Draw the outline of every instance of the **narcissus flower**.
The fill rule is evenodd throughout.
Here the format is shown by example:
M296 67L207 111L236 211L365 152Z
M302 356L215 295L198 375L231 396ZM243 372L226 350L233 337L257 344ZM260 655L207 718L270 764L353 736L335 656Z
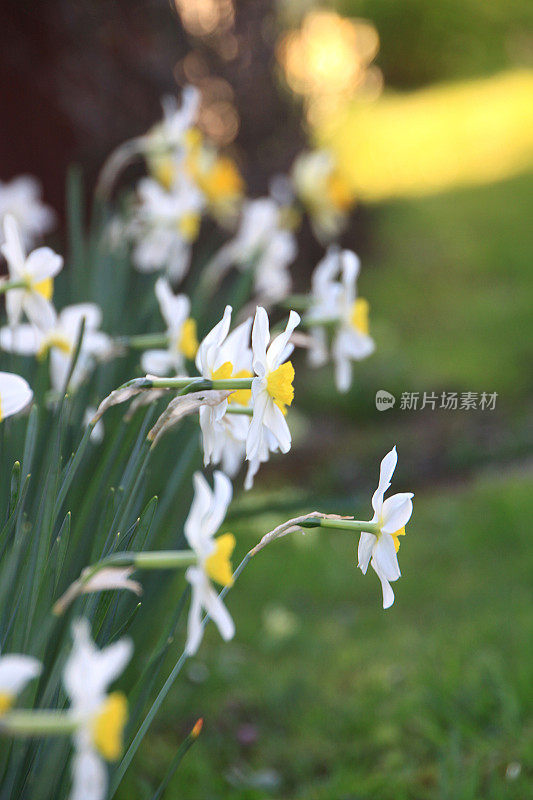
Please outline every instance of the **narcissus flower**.
M13 373L5 372L0 372L0 421L19 412L29 404L33 396L33 392L25 379Z
M186 577L192 588L191 608L189 612L186 651L190 656L196 653L200 645L203 633L202 618L202 608L206 611L216 624L224 641L232 638L235 630L232 618L212 585L212 580L223 586L230 586L233 580L232 576L231 557L235 544L235 537L230 532L214 538L225 517L232 495L232 485L228 477L218 470L214 475L214 492L210 487L203 475L199 471L194 474L194 499L184 527L185 535L190 546L195 552L198 559L197 565L187 568Z
M83 319L85 319L85 328L81 348L75 368L70 380L70 388L76 388L83 382L96 360L105 360L112 352L112 342L109 336L99 330L102 316L100 308L94 303L81 303L65 307L57 316L54 311L51 324L41 329L23 324L11 328L5 327L0 330L0 347L6 351L24 355L36 355L43 358L50 351L50 367L51 383L54 390L58 392L63 390L73 356Z
M331 352L335 365L336 384L339 391L344 392L350 388L352 377L352 361L365 359L375 350L375 344L370 335L368 322L369 306L365 298L357 298L356 283L360 268L360 262L356 254L347 250L341 251L331 246L326 255L317 266L312 277L311 306L304 319L309 326L313 344L310 350L310 362L315 366L320 366L328 360L328 338L331 338Z
M54 309L50 301L53 293L53 279L63 267L63 258L47 247L41 247L26 255L17 222L13 216L8 213L3 222L5 241L1 248L7 262L10 281L21 285L6 291L6 309L10 326L19 324L23 311L32 323L40 327L48 327L53 323Z
M136 266L141 272L150 272L165 269L173 280L178 281L182 279L188 270L191 244L196 240L199 231L202 211L205 202L202 194L185 175L181 174L168 191L155 181L149 178L142 179L138 186L138 195L139 201L130 228L136 244L133 254L133 259Z
M122 736L127 717L127 700L121 692L108 693L108 687L121 673L132 656L132 645L129 640L123 639L100 650L95 645L91 638L87 620L78 620L73 625L73 649L63 671L63 684L71 702L70 713L77 724L73 739L76 752L72 762L73 784L69 800L104 800L107 794L107 771L104 760L113 761L120 756L122 749Z
M252 383L252 401L253 413L246 444L246 458L252 462L265 448L265 440L266 430L271 433L283 454L289 451L291 444L291 436L285 417L287 407L291 405L294 395L293 383L294 369L291 362L287 360L292 353L293 347L289 340L294 330L300 321L300 315L291 310L285 331L274 338L269 346L270 336L268 316L264 308L258 306L253 324L252 333L253 368L256 376Z
M394 603L394 594L390 584L401 576L397 558L397 553L400 545L399 536L405 535L405 527L411 516L413 493L398 493L384 500L384 495L388 488L397 463L397 454L395 446L381 461L379 484L372 498L374 513L371 523L377 527L377 533L361 532L358 550L358 567L366 574L369 562L381 581L383 594L383 608L388 608Z
M161 313L167 325L168 346L166 350L149 350L143 353L141 361L143 370L154 375L185 374L185 361L194 359L198 349L198 343L196 329L196 322L190 316L190 301L188 297L182 294L178 295L174 294L167 279L162 277L156 281L155 290Z
M338 170L333 154L325 150L302 152L296 160L292 170L292 180L295 193L309 214L311 223L318 239L328 241L340 233L346 224L349 212L354 203L354 195L346 180Z
M251 398L251 391L246 389L233 392L227 399L215 406L205 406L200 409L199 417L203 440L204 464L223 462L225 472L232 476L236 474L245 454L245 443L249 426L249 419L243 416L227 414L229 404L235 403L241 406L248 406ZM197 369L203 377L214 380L222 380L252 377L252 356L249 344L252 319L248 319L230 333L232 308L227 305L222 319L203 340L198 350L196 361Z
M40 674L42 667L41 663L35 658L23 655L13 654L0 656L0 717L10 710L17 696L28 682Z
M155 169L156 177L164 177L164 172L158 175L158 168L163 170L164 160L158 161L158 157L163 160L166 155L184 148L184 138L194 123L197 115L201 97L199 90L189 84L182 92L181 107L174 96L167 95L162 98L163 118L158 124L154 126L144 138L147 154L150 160L150 166ZM163 180L163 184L168 186L172 181L167 182Z
M0 182L0 224L8 214L14 217L18 225L23 243L28 248L32 247L35 241L51 230L56 220L56 216L52 209L43 203L41 199L42 190L38 181L32 176L23 175L15 178L8 182ZM4 242L3 228L0 228L0 245Z

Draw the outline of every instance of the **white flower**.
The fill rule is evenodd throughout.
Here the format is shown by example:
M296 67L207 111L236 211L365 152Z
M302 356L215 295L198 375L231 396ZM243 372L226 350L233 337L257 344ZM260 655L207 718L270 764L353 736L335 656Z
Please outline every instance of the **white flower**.
M19 412L29 404L33 396L33 393L26 380L15 374L7 372L0 372L0 421Z
M198 565L187 568L186 579L191 585L192 593L191 604L188 621L188 632L186 646L186 651L190 656L197 652L203 635L202 618L202 608L206 611L216 624L224 641L232 638L235 630L232 618L211 583L211 579L224 586L232 585L232 572L230 559L235 545L235 537L230 533L225 533L215 539L215 535L223 522L232 497L232 486L228 477L218 470L214 475L214 491L212 491L203 475L197 471L194 476L194 498L184 528L186 539L198 558Z
M331 350L335 366L336 385L339 391L344 392L350 388L352 377L352 360L361 360L370 355L375 349L375 344L368 331L368 302L362 298L357 298L356 281L361 266L357 254L347 250L341 251L331 246L325 256L315 269L312 279L311 306L306 315L306 323L311 326L310 331L314 346L310 349L310 361L315 366L320 366L328 360L328 344L327 327L333 326L333 334Z
M405 527L411 516L413 493L398 493L384 500L383 496L390 486L390 482L397 463L397 454L395 446L381 461L379 484L372 498L374 513L371 523L378 526L378 533L362 532L358 548L358 567L366 574L369 562L381 581L383 594L383 608L388 608L394 603L394 593L389 583L398 579L401 575L397 558L399 543L398 537L405 534Z
M154 126L145 138L148 151L153 152L175 150L184 146L184 136L194 123L199 109L201 94L196 87L190 85L183 88L181 106L178 105L177 99L173 96L167 95L162 98L163 118L160 123Z
M223 462L225 472L232 476L237 472L245 453L245 443L249 425L249 419L243 416L227 414L228 404L233 403L248 407L251 397L251 391L246 389L233 392L228 399L214 406L204 406L200 409L199 417L203 440L204 464ZM229 333L232 309L227 305L222 319L203 340L199 347L196 359L196 365L199 372L205 379L216 380L252 377L252 356L249 344L251 323L251 317Z
M22 283L21 287L6 290L6 309L10 326L17 325L24 311L31 323L41 327L48 327L53 321L54 311L51 301L53 289L53 278L63 267L63 258L47 247L41 247L26 255L17 222L13 216L8 214L3 221L5 241L1 248L7 262L10 281Z
M122 735L127 716L127 700L121 692L107 693L108 687L121 673L132 656L132 643L125 638L99 651L91 639L88 620L78 620L72 625L73 639L73 649L64 667L63 683L71 703L69 712L78 724L73 737L75 753L72 763L73 784L69 800L104 800L107 792L107 770L103 759L110 761L116 760L120 755L122 747Z
M185 374L185 361L194 359L198 348L198 343L196 333L196 323L190 316L190 300L184 295L174 295L167 279L162 277L156 281L155 290L161 313L167 325L168 346L166 350L149 350L143 353L141 360L143 371L157 375Z
M104 424L102 419L98 419L90 435L90 441L97 445L103 441L105 434ZM96 406L87 406L83 419L83 424L85 428L91 423L97 411ZM1 330L0 332L0 339L1 337Z
M41 663L37 659L27 656L15 654L0 656L0 717L10 710L17 696L28 682L40 674L42 667Z
M6 351L24 355L43 355L50 349L50 368L52 388L56 391L63 391L83 319L85 319L85 328L80 353L69 386L73 389L79 386L86 377L96 359L106 359L112 352L112 342L108 335L98 330L101 323L101 309L94 303L81 303L65 307L57 317L55 311L51 324L43 330L24 324L11 328L5 327L0 330L0 347Z
M234 239L228 245L228 251L235 264L243 269L253 269L255 274L255 291L261 297L270 302L275 302L287 296L291 286L291 278L288 268L296 256L297 246L294 234L280 226L280 208L273 199L267 197L248 201L243 206L240 227Z
M252 401L253 413L246 444L246 458L252 460L265 450L265 431L270 431L282 453L286 453L290 449L291 437L285 417L286 407L292 403L294 393L293 386L294 370L291 362L287 360L292 352L294 346L288 342L294 330L300 321L300 316L291 310L285 331L274 338L269 346L270 337L268 316L264 308L258 306L252 329L253 368L256 375L252 383Z
M310 215L311 224L316 235L319 240L330 240L341 232L346 225L348 213L354 201L353 193L342 175L338 172L334 156L329 151L320 150L301 153L294 163L291 175L295 192Z
M133 257L136 267L143 272L151 272L165 268L173 281L179 281L184 277L189 267L191 243L197 238L204 201L203 196L197 187L181 172L168 191L157 182L149 178L141 179L138 188L139 204L131 226L132 234L136 241Z
M19 176L8 182L0 182L0 224L8 214L14 217L20 229L22 241L26 247L32 247L36 240L45 234L54 226L56 219L55 213L41 201L42 192L40 184L33 176ZM0 245L4 240L3 230L0 229Z

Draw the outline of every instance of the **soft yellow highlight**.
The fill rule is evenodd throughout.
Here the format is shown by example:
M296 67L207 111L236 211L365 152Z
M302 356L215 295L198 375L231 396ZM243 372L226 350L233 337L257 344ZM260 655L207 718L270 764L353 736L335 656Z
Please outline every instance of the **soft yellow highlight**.
M72 352L72 343L65 335L58 332L52 332L44 339L37 353L37 358L42 359L44 358L49 350L53 348L57 348L65 354L68 355Z
M221 365L217 370L213 371L212 376L212 380L228 380L234 378L251 378L253 374L245 370L240 370L233 374L233 364L228 361ZM241 389L233 392L228 398L228 403L236 403L242 405L248 405L251 398L251 390L247 389Z
M201 218L197 212L186 212L181 218L178 225L180 233L187 242L193 242L198 236Z
M9 711L12 706L14 699L14 695L10 693L4 692L0 692L0 717L8 711Z
M236 543L235 536L231 533L225 533L215 539L216 550L205 560L205 570L210 578L223 586L231 586L233 582L233 573L231 561L231 557Z
M218 157L209 171L202 173L198 173L197 178L198 184L210 203L217 204L225 201L229 199L236 199L242 197L244 190L244 184L241 176L233 160L227 157Z
M46 300L51 301L53 294L53 279L50 277L38 282L33 284L33 290L44 297Z
M171 188L175 178L175 164L173 159L169 156L157 156L151 160L150 169L154 178L168 191Z
M363 298L358 298L354 303L351 310L350 321L353 327L363 334L368 335L369 333L369 304L367 300Z
M178 350L188 359L193 360L196 354L199 346L197 335L197 328L195 320L191 318L187 318L184 322L182 326L178 343Z
M3 418L3 414L2 407L1 396L0 399L0 422L1 422Z
M405 526L394 533L392 536L394 543L396 552L398 552L400 546L400 542L398 538L400 536L406 535L405 534Z
M374 103L347 102L338 113L322 116L315 126L319 143L333 151L340 169L357 197L367 201L378 201L392 197L418 196L443 191L457 186L493 182L523 171L533 165L533 70L517 70L482 79L430 88L410 93L386 95Z
M96 748L106 760L111 761L118 759L122 751L123 732L127 719L127 700L124 694L120 692L114 692L109 694L101 710L93 721L92 734L93 743Z
M284 414L286 411L286 407L291 405L294 397L294 392L293 383L295 372L291 361L287 361L268 374L267 381L267 390L274 401Z
M335 171L329 178L327 186L328 199L333 206L341 211L348 211L354 203L355 198L352 190L347 180L339 172Z

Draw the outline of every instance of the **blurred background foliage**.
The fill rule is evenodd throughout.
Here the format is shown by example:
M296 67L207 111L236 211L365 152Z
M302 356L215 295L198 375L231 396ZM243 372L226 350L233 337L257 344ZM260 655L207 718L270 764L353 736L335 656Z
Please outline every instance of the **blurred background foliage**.
M415 513L400 554L403 573L393 610L382 614L376 582L356 575L354 542L341 538L328 541L310 535L279 543L253 563L228 601L237 623L237 640L222 648L213 633L160 717L119 797L147 797L195 718L206 715L205 730L168 790L183 798L438 799L526 798L533 778L531 555L528 524L531 492L533 299L531 139L533 6L525 0L347 0L323 6L313 45L301 38L318 10L310 0L175 0L47 0L47 4L8 0L1 32L0 65L4 109L0 148L0 177L31 171L44 181L46 199L62 209L67 164L81 161L89 188L104 157L115 144L145 130L158 115L159 96L190 80L204 91L202 125L237 157L254 196L265 192L270 174L287 169L308 135L333 146L362 198L343 241L362 256L361 293L369 299L377 353L359 366L352 392L340 398L332 389L328 371L297 374L294 451L266 468L261 491L237 501L232 526L244 549L288 512L314 506L365 515L379 457L396 441L400 454L398 488L416 491ZM498 392L496 411L400 410L401 392ZM296 273L298 289L304 289L321 251L304 230ZM394 410L376 412L373 395L382 388L398 397ZM252 507L261 512L252 526L244 520ZM398 178L400 172L412 180L408 191ZM430 127L421 139L420 113ZM287 471L297 486L285 488Z

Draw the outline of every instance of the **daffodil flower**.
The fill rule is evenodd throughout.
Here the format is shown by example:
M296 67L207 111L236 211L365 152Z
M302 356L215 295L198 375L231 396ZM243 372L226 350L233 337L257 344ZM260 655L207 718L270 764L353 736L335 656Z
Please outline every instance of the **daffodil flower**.
M77 388L85 379L95 360L105 360L112 352L112 343L110 337L99 330L102 316L100 308L94 303L81 303L65 307L57 316L54 311L51 324L42 329L30 325L22 324L13 328L5 327L0 330L0 347L4 350L22 355L34 355L41 357L50 351L50 371L52 388L57 392L62 391L66 380L83 320L85 319L85 328L81 348L75 368L70 380L70 389Z
M302 152L294 163L291 176L295 192L309 214L312 227L319 241L329 241L340 233L346 224L349 212L354 203L354 195L347 182L338 169L333 154L324 150Z
M383 593L383 608L388 608L394 603L394 594L389 582L397 580L401 575L398 563L397 554L400 544L399 537L405 534L405 527L411 516L413 493L398 493L384 500L384 494L388 490L397 462L397 454L395 446L381 461L379 484L372 498L372 504L374 515L371 521L375 532L362 531L358 548L358 566L365 575L370 564L380 579Z
M285 331L274 338L269 346L270 337L268 316L264 308L257 307L252 332L253 368L256 376L252 382L252 403L253 413L246 444L246 458L252 462L265 448L265 432L270 431L282 453L287 453L291 445L291 436L285 417L287 407L291 405L294 395L293 383L294 369L291 362L287 361L294 347L289 341L294 330L300 321L300 315L291 310Z
M185 374L185 361L194 359L198 349L198 343L196 331L196 323L190 316L190 301L184 294L174 295L167 279L162 277L156 281L155 290L161 313L167 325L167 335L168 345L167 349L148 350L142 355L141 362L143 371L157 375Z
M149 178L144 178L139 182L138 191L139 203L131 225L131 233L136 242L133 254L135 266L142 272L150 272L165 269L173 281L180 281L188 271L190 256L190 247L197 237L199 232L202 210L205 202L202 194L186 176L181 173L168 191L155 181Z
M73 738L75 753L72 762L73 784L69 800L104 800L107 794L107 771L104 761L114 761L120 756L122 748L122 736L127 717L127 700L121 692L108 693L108 687L121 673L132 656L132 645L129 640L123 639L99 650L91 639L88 620L78 620L73 625L73 648L64 668L63 683L71 703L69 713L77 724Z
M197 565L189 567L186 572L186 579L191 584L192 594L191 605L189 613L186 652L190 655L196 654L201 642L203 633L202 618L202 608L206 611L216 624L224 641L233 638L235 628L232 618L212 585L211 580L228 587L233 583L231 563L230 559L235 545L235 537L230 532L214 538L224 520L232 495L232 487L230 479L220 471L215 471L214 476L214 490L212 490L203 475L199 471L194 474L194 498L184 528L185 535L189 545L196 554L198 560Z
M244 389L233 392L227 399L215 406L204 406L200 408L199 419L202 432L205 465L223 463L224 471L233 478L245 456L245 443L249 426L249 419L245 416L227 414L228 406L233 403L243 406L249 406L252 391ZM199 372L205 379L216 380L252 377L251 365L252 356L249 344L252 319L248 319L230 333L232 308L227 305L222 319L206 336L199 347L196 359L196 365Z
M18 375L7 372L0 372L0 422L5 418L14 415L26 407L30 402L33 396L33 393L27 381Z
M8 182L0 182L0 224L4 221L7 215L14 217L17 223L24 246L29 248L33 247L35 241L51 230L56 220L56 216L52 209L43 203L41 199L42 190L38 181L32 176L24 175L14 178ZM4 242L4 231L0 227L0 245Z
M23 655L13 654L0 656L0 717L10 710L17 696L28 682L40 674L42 667L41 663L35 658Z
M9 214L4 217L3 225L5 241L1 248L7 262L9 273L9 280L5 287L6 299L6 309L10 326L17 326L24 312L33 324L43 328L49 327L53 322L55 313L51 301L53 290L53 279L63 267L63 258L47 247L41 247L26 255L17 222L13 216Z
M161 101L163 112L163 118L158 124L154 126L144 138L145 149L149 158L163 157L167 153L183 148L185 136L195 121L202 96L196 87L190 85L183 88L181 107L173 95L165 95ZM155 166L159 166L157 160Z
M331 351L335 366L335 377L338 390L344 392L350 388L352 377L352 360L363 360L375 350L375 344L369 333L368 317L369 313L368 302L363 298L357 298L356 283L360 268L360 262L356 254L348 250L340 251L336 248L330 246L324 258L317 266L312 277L311 305L305 317L306 324L309 326L313 344L310 350L310 361L313 366L320 366L328 360L328 328L333 328L332 336Z

